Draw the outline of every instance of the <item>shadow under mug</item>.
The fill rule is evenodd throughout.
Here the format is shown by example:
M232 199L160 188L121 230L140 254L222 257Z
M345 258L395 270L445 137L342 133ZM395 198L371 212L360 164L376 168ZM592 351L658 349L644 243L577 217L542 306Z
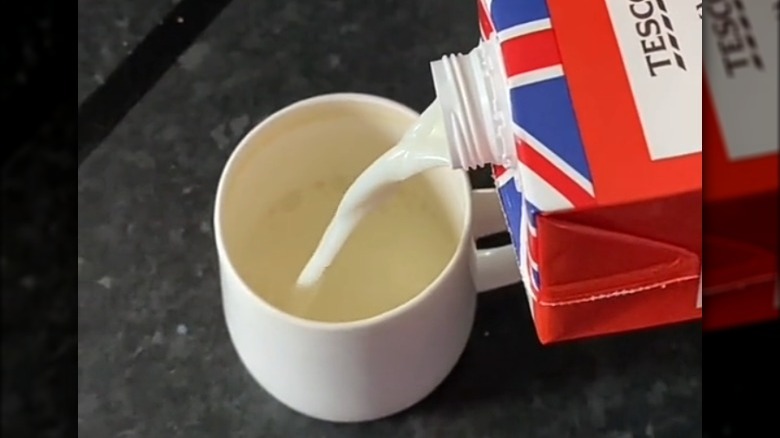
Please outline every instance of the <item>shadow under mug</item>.
M437 278L411 299L379 315L357 321L334 323L306 320L283 312L262 299L262 293L254 293L239 275L230 258L247 225L247 218L255 217L271 198L281 199L287 189L301 185L301 175L326 175L346 168L355 176L400 139L419 116L413 110L384 98L358 94L332 94L302 100L270 116L248 133L231 155L220 178L216 196L214 220L223 305L228 331L240 358L254 379L270 394L290 408L311 417L336 422L366 421L387 416L408 408L430 394L451 371L465 348L474 320L477 293L521 281L512 246L477 251L474 238L505 231L505 222L494 189L472 190L465 172L441 168L425 173L459 237L450 261Z

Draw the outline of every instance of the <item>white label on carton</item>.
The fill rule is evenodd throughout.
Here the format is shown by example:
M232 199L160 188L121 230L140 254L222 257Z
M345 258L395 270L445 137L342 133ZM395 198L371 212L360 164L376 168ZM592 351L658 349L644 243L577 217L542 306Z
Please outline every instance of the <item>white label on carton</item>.
M655 160L668 159L702 152L702 111L701 107L702 87L702 25L699 13L700 0L605 0L632 92L651 158Z
M778 0L710 0L704 2L704 49L705 69L728 154L732 161L754 158L778 153L778 13Z

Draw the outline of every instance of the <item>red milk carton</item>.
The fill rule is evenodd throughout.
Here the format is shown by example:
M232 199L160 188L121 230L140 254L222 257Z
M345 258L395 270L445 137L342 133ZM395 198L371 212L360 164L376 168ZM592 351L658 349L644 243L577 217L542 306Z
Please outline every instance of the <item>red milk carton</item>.
M713 0L704 3L706 17L704 29L705 89L703 104L705 137L705 225L704 302L707 308L703 321L705 329L717 329L778 318L777 246L778 194L778 0Z
M519 166L514 172L495 165L494 176L522 272L539 339L546 343L626 331L701 318L700 286L702 247L702 69L701 2L690 0L604 0L584 1L550 0L479 0L479 21L483 39L497 38L501 45L510 99Z

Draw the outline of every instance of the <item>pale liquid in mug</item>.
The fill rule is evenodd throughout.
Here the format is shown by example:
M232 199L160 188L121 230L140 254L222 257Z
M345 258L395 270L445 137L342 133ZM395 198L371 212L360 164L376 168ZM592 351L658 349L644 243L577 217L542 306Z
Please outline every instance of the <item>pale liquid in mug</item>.
M316 182L305 188L288 194L257 219L242 240L243 246L236 248L234 263L240 276L255 293L280 310L305 319L330 322L346 322L372 317L396 307L411 299L430 285L449 263L458 243L456 227L426 179L419 177L403 182L392 197L367 214L354 228L333 262L318 281L316 290L300 291L295 281L315 248L351 181L347 178Z
M371 164L354 182L345 193L319 244L297 279L297 283L301 293L320 294L319 283L325 274L334 268L330 265L344 257L342 247L359 228L366 215L373 213L387 202L392 202L394 197L399 196L396 192L403 182L429 169L440 167L451 167L445 134L441 130L439 106L435 101L396 145ZM410 225L431 227L408 231L422 236L440 225L434 223L410 223ZM405 275L403 269L398 269L398 275ZM425 245L425 241L421 240L416 246ZM408 256L423 261L411 253ZM376 290L367 293L377 294ZM392 261L388 260L388 267Z

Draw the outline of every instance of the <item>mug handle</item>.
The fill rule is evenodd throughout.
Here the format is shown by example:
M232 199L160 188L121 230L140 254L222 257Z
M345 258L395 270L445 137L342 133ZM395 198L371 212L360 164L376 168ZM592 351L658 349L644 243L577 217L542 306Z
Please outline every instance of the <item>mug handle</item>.
M485 249L477 249L476 254L476 268L474 273L475 285L478 292L483 292L521 282L520 270L514 247L509 244L500 247ZM496 190L492 189L472 189L472 233L475 239L508 230Z

